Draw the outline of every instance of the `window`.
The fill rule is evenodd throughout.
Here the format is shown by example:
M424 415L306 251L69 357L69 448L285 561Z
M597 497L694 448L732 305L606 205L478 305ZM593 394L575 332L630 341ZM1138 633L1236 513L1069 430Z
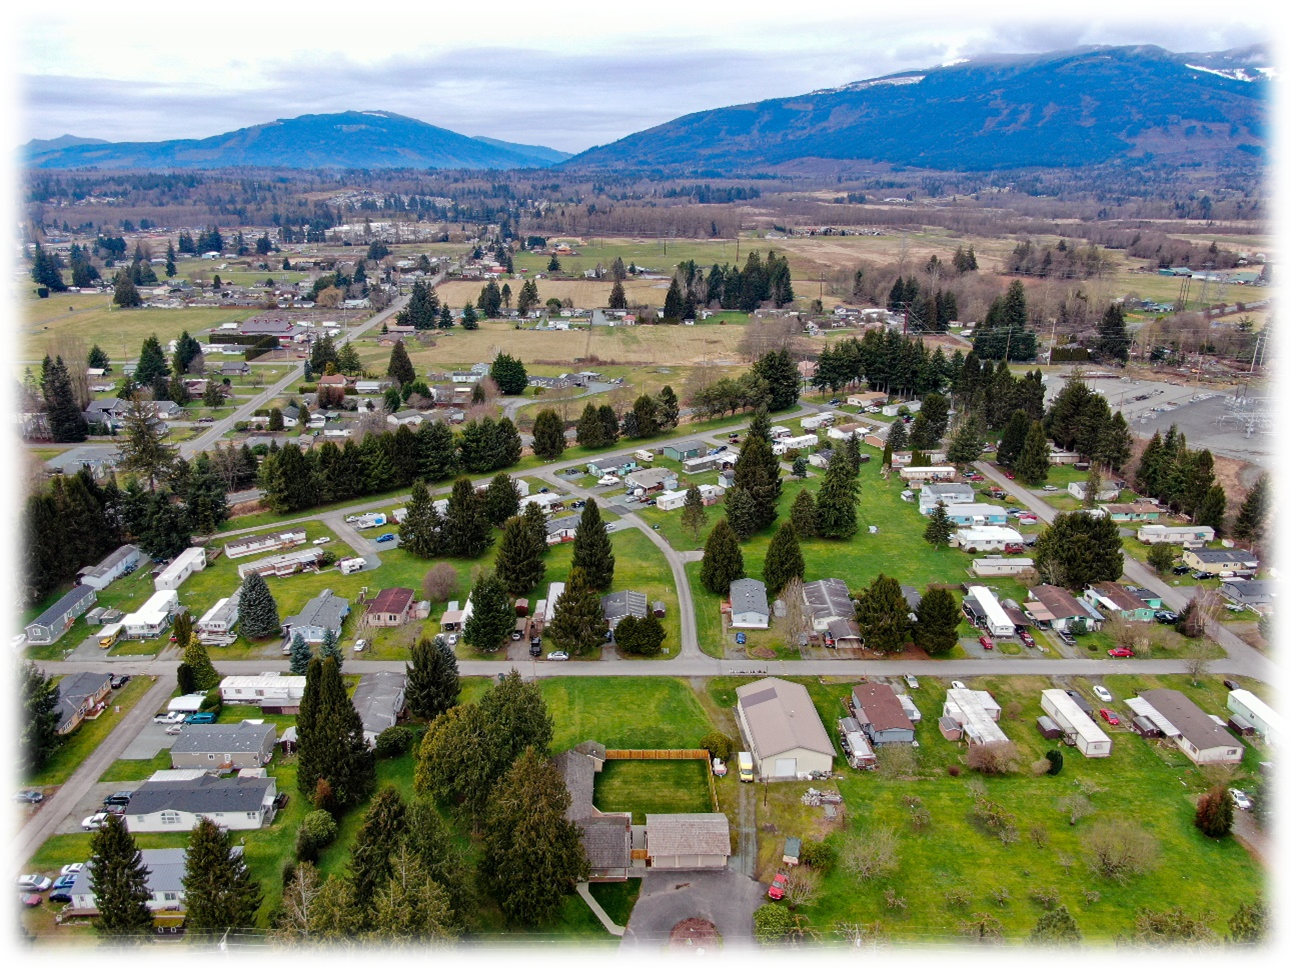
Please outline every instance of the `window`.
M162 897L163 901L170 902L179 900L179 896L178 892L163 892Z
M248 811L246 814L247 818L253 820L259 818L259 813L254 811Z
M181 823L181 817L179 813L175 811L171 811L167 810L162 812L160 816L160 822L164 825L177 825Z
M208 756L208 760L214 760L216 754L212 753L208 753L207 756Z

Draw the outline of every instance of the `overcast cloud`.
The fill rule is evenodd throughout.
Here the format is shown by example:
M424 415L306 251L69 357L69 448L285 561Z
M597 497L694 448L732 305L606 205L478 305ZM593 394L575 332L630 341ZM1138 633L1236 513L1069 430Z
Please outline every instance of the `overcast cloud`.
M783 3L763 17L744 5L706 9L665 1L644 5L488 5L480 17L473 9L410 14L403 5L369 11L351 3L330 13L314 4L266 14L160 7L156 29L129 17L80 16L74 8L27 21L20 42L22 108L16 139L49 138L67 133L116 141L203 137L279 118L347 110L390 110L461 132L578 151L690 113L726 105L786 96L987 53L1027 53L1091 44L1155 44L1177 51L1216 50L1259 42L1269 33L1256 16L1231 11L1221 18L1189 0L1127 20L1113 3L1092 0L1082 7L1082 20L1037 19L1034 7L920 3L918 21L858 12L859 5L812 4L812 11L787 23Z

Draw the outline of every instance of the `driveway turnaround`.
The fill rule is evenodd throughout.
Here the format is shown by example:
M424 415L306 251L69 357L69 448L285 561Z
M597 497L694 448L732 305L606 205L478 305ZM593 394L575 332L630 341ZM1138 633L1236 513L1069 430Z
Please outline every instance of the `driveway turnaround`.
M750 877L727 868L722 870L665 872L656 870L648 871L642 879L641 893L633 909L620 947L656 950L667 947L671 930L680 921L694 917L702 918L716 925L725 949L749 948L753 945L752 914L763 901L764 886Z

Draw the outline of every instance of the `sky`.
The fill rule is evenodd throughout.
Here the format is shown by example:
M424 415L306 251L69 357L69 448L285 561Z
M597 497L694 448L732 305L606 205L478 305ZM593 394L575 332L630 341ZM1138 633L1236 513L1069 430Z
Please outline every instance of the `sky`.
M1268 20L1257 6L1216 14L1213 6L1186 0L1166 5L1085 0L1076 16L1037 15L1037 4L920 2L917 18L867 10L868 4L814 0L801 12L792 4L698 4L664 0L643 4L569 3L426 4L367 9L361 4L288 4L254 12L240 5L162 5L146 16L107 14L101 4L24 5L11 78L17 99L11 144L68 134L117 141L205 137L274 119L347 110L389 110L457 131L576 152L701 109L796 94L981 54L1038 52L1089 44L1155 44L1177 51L1211 51L1268 40Z

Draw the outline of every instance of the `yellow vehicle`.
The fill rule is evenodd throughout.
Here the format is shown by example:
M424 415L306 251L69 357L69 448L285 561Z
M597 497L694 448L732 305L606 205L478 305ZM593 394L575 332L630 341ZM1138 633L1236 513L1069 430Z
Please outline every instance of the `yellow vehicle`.
M120 635L122 629L122 625L118 623L103 627L99 635L99 647L106 650L116 643Z
M744 751L738 752L738 773L740 782L754 782L753 760L750 752Z

